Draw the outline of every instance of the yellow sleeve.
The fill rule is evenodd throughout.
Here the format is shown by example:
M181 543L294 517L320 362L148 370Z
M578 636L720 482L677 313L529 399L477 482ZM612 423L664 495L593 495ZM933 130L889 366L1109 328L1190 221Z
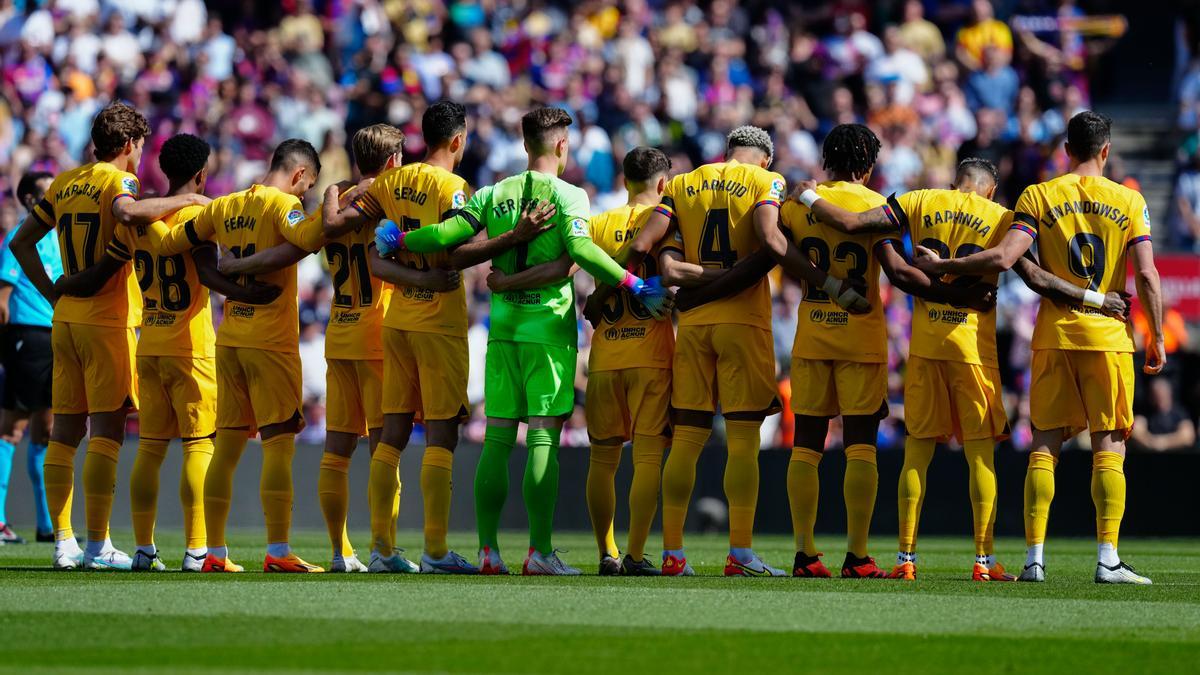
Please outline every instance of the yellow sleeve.
M319 206L314 212L308 215L292 229L289 221L284 221L290 224L283 229L284 236L288 241L309 252L314 252L320 249L325 243L322 206ZM290 236L288 232L289 228L294 230Z
M212 206L218 202L213 203L205 207L194 217L172 228L164 234L158 244L157 255L171 255L184 252L211 240L215 234L215 218Z
M1128 232L1128 241L1127 246L1151 239L1151 228L1149 211L1144 198L1141 194L1135 193L1135 198L1131 204L1131 213L1128 214L1131 222Z
M105 254L113 258L125 262L132 260L133 252L137 249L138 227L117 227L114 232L113 237L106 246ZM157 225L165 228L165 224L160 221L156 222L146 227L151 228Z
M786 182L780 174L772 172L763 171L758 173L755 188L756 192L754 206L768 205L780 207L786 194Z
M376 179L368 188L366 192L353 202L352 206L370 220L376 221L381 219L385 216L382 204L390 189L388 185L390 181Z
M1034 239L1038 237L1038 229L1041 216L1041 207L1033 185L1022 193L1014 209L1010 229L1015 229L1024 232Z
M439 218L439 222L447 220L453 217L454 213L466 205L468 197L466 181L456 176L456 180L442 181L440 185L439 204L442 211Z
M677 223L676 196L683 188L684 175L680 174L668 181L656 210L669 218L673 226Z

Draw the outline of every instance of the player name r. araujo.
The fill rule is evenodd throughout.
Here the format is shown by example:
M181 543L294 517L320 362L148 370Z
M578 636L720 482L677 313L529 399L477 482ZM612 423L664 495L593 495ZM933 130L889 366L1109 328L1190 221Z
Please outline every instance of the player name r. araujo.
M1098 215L1109 219L1121 230L1127 229L1131 223L1128 215L1112 205L1097 201L1069 201L1049 208L1042 217L1041 224L1052 228L1059 219L1065 216L1077 214L1085 214Z
M990 233L992 225L985 225L983 219L969 212L950 210L944 210L924 215L922 221L924 227L929 228L948 223L969 228L977 232L980 236L985 237Z
M718 191L727 192L736 197L744 197L748 192L748 188L742 183L730 180L720 179L710 181L704 178L698 188L688 184L685 189L687 196L692 197L696 195L698 191Z

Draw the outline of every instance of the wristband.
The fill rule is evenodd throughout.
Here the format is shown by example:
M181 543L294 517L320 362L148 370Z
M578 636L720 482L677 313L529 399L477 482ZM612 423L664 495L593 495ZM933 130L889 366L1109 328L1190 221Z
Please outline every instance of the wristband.
M838 297L841 289L841 280L838 278L828 274L822 286L822 290L831 297L836 298Z
M798 198L800 202L810 209L817 200L821 199L820 195L813 190L809 189L803 191Z
M627 271L626 272L625 276L620 283L620 286L632 292L637 292L642 285L642 280L631 272Z
M1105 300L1105 295L1093 290L1085 290L1084 294L1083 303L1086 306L1097 309L1101 309L1103 307Z

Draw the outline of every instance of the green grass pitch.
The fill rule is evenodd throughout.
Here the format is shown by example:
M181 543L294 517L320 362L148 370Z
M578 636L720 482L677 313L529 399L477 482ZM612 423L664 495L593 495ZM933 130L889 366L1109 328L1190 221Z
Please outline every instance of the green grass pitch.
M546 579L352 575L212 575L51 572L49 544L0 547L0 672L36 673L69 670L221 673L299 670L325 673L375 670L463 673L556 672L618 674L708 672L1120 673L1195 672L1200 662L1200 540L1124 540L1121 553L1156 582L1153 587L1108 587L1092 584L1095 544L1086 540L1051 540L1047 549L1049 580L1044 584L980 584L969 582L970 538L922 539L920 577L915 583L874 580L721 579L725 543L720 536L690 536L687 544L700 577L647 579L608 578ZM563 557L591 574L596 571L590 534L561 534L557 544L571 550ZM260 534L241 531L231 538L233 557L251 570L261 563ZM295 536L298 553L313 562L329 562L325 534L306 531ZM768 562L790 567L791 538L760 536L755 543ZM524 537L512 532L503 539L508 564L519 570ZM1004 540L998 543L1002 561L1019 568L1023 542ZM162 531L167 563L177 568L181 535ZM824 536L829 567L841 564L839 538ZM473 536L457 532L450 542L465 554L473 548ZM420 534L406 531L397 540L419 550ZM883 560L891 540L876 535L873 546ZM130 542L129 533L117 532L116 542Z

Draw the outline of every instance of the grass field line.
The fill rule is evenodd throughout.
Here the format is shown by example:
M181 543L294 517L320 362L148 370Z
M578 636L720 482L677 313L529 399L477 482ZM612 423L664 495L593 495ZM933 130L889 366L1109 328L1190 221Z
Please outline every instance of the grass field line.
M736 629L751 632L864 633L875 634L1008 634L1012 637L1084 637L1094 635L1097 621L1119 627L1123 640L1200 642L1200 605L1131 600L1054 599L1052 612L1043 599L977 596L967 605L961 595L932 593L880 595L817 591L796 594L747 593L739 589L622 587L589 585L536 586L499 583L365 585L351 581L300 585L290 583L220 584L150 583L81 586L77 583L40 583L35 587L6 589L0 608L11 614L83 613L96 614L135 611L142 616L181 617L222 615L272 617L282 614L362 621L393 622L411 619L415 607L437 607L436 614L421 621L465 623L507 623L550 626L608 626L617 615L628 625L658 628L668 624L678 630L731 629L730 616L736 616ZM911 616L917 620L895 621L888 617ZM761 580L763 584L788 582Z

